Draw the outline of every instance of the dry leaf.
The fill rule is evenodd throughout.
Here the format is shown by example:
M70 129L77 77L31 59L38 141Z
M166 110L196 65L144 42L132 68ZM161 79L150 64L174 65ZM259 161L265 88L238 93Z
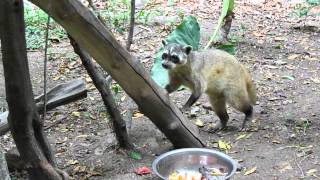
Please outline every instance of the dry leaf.
M73 169L73 173L76 173L81 172L79 173L84 172L85 172L86 166L77 166Z
M252 34L257 37L263 37L264 35L258 32L254 31Z
M199 127L203 127L204 126L204 122L202 120L198 119L197 118L194 122L194 124L198 126Z
M145 115L139 112L135 112L133 115L133 118L139 118L144 116Z
M68 160L67 163L67 165L74 165L79 163L78 160Z
M286 40L286 37L275 37L274 40L277 41L282 41Z
M243 174L246 176L256 172L257 168L258 167L254 167L250 169Z
M317 169L311 169L309 170L305 173L309 176L311 176L317 172Z
M87 138L89 136L85 134L77 136L76 135L75 139L80 138Z
M226 151L230 149L231 149L231 145L221 140L218 141L218 146L220 150L222 150Z
M278 69L279 67L271 65L265 65L266 68L273 69Z
M293 60L299 57L301 55L297 54L291 54L293 55L289 55L287 59L289 60Z
M60 132L65 133L63 132L68 132L69 130L70 129L62 128L61 127Z
M293 169L291 165L289 164L291 163L286 162L282 164L281 163L279 171L282 173L288 170L292 170Z
M68 137L63 137L65 138L61 140L56 142L56 144L61 144L67 141L68 139Z
M75 111L71 113L73 114L72 115L79 118L80 116L80 112L76 111Z
M246 134L242 134L240 135L235 139L238 140L242 139L246 137Z
M91 81L92 83L92 79L90 77L86 77L88 78L85 78L86 82L90 83Z
M52 79L55 81L59 80L60 78L60 76L56 76Z
M314 78L310 78L310 80L317 84L319 84L320 83L320 79L316 77Z
M273 140L272 143L277 144L281 144L281 142L277 140Z

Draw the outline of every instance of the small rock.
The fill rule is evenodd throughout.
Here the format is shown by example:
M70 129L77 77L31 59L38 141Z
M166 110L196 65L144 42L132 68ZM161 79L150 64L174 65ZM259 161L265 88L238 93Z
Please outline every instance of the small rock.
M197 106L194 107L193 106L190 112L190 116L192 117L196 117L199 112L200 112L200 108Z
M294 133L292 133L291 135L290 133L289 140L291 140L291 141L296 139L297 135Z

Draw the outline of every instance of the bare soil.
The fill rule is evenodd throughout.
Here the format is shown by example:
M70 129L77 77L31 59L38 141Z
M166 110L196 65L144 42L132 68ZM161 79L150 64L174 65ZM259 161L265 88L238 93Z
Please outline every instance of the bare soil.
M318 103L320 99L319 93L320 79L320 49L319 16L309 16L305 19L295 18L289 15L293 5L279 0L267 1L242 1L236 1L235 8L235 19L232 25L231 35L240 39L237 45L236 57L250 70L257 88L258 101L255 107L255 118L251 125L252 132L237 132L244 116L230 108L229 112L230 120L228 130L217 133L209 133L205 131L212 124L218 121L217 116L211 111L206 110L202 106L209 102L204 95L193 108L194 113L185 115L192 121L200 118L206 125L200 129L202 138L206 140L209 148L219 149L216 142L220 139L232 146L226 153L238 161L243 169L235 174L234 179L320 179L320 123L319 119L320 115ZM50 141L55 151L59 168L64 169L76 179L90 179L95 180L110 179L114 180L135 179L156 179L154 175L139 176L134 174L134 170L139 167L146 166L150 167L153 160L160 154L172 149L172 145L158 129L144 116L134 115L132 125L128 130L132 141L142 155L142 160L131 159L124 150L119 149L110 125L110 121L100 96L81 64L79 58L72 53L72 49L67 40L52 45L49 63L49 87L74 78L82 78L86 80L89 91L87 98L67 105L59 107L48 113L47 127L63 117L62 123L57 124L47 130ZM153 57L156 51L161 45L161 39L169 33L171 28L159 23L148 25L137 25L135 29L134 43L132 47L132 52L145 66L149 70L153 62ZM192 14L196 16L201 26L201 45L204 46L213 30L219 15L219 8L221 1L189 1L185 3L177 3L171 7L165 7L162 2L153 8L166 8L169 17L175 15L177 6L185 11L185 15ZM42 71L43 51L28 52L30 67L35 96L41 94L43 86ZM180 107L191 93L185 90L173 93L171 97ZM0 144L7 151L15 146L9 133L0 138ZM126 115L127 97L123 91L115 96L124 115ZM0 110L6 109L2 70L0 68ZM25 179L25 173L12 172L13 179ZM126 35L115 34L120 42L124 44ZM257 170L248 174L253 168Z

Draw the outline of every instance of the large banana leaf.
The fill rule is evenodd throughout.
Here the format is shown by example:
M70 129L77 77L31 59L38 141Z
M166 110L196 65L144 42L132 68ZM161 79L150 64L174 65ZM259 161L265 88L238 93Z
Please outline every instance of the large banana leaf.
M200 34L200 28L198 23L195 17L192 16L188 16L177 27L165 40L169 43L176 43L180 44L191 45L192 46L194 50L198 50L199 46ZM164 88L167 83L168 83L168 77L167 70L164 69L161 64L161 56L163 52L163 48L160 48L155 58L153 68L152 66L151 75L152 79L159 85Z

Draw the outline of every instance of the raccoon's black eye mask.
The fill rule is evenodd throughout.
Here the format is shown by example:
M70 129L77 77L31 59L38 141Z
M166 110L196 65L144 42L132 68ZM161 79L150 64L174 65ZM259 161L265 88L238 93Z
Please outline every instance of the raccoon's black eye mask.
M167 53L163 53L162 55L162 59L167 59L168 58L168 54Z
M179 57L176 55L170 55L170 57L167 53L163 53L162 55L162 59L164 60L167 59L172 62L175 63L179 63Z
M173 63L178 63L179 61L179 57L176 55L172 55L170 59Z

